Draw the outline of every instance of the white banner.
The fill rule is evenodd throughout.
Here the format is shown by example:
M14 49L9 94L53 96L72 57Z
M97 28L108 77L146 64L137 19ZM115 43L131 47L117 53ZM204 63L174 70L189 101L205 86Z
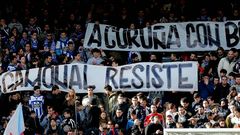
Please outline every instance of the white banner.
M2 93L7 93L16 91L33 90L33 86L38 85L40 86L42 90L51 90L52 86L56 84L60 87L61 90L66 91L71 87L71 88L75 89L77 93L85 93L88 85L95 85L96 87L95 92L104 92L104 87L107 83L112 86L114 90L133 91L139 92L140 91L196 91L198 82L197 75L197 62L182 62L156 63L147 63L140 63L115 67L117 68L112 67L100 66L81 64L68 64L64 65L54 66L50 68L45 67L11 72L7 72L1 75L0 81L1 85L0 84Z
M233 47L239 49L240 49L240 27L239 25L240 21L230 21L226 22L194 22L172 23L161 23L157 24L141 29L135 29L135 30L119 28L113 26L100 24L89 23L87 29L84 41L84 48L100 48L104 50L132 51L161 52L176 51L174 52L191 51L216 51L218 47L223 47L226 51Z

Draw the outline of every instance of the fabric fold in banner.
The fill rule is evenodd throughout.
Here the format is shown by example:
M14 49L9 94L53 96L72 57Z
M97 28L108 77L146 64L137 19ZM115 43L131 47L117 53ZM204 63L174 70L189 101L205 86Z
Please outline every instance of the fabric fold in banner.
M175 91L196 91L197 89L198 76L197 75L197 62L175 62L161 63L144 62L140 63L125 65L117 67L98 66L94 65L80 64L68 64L49 67L36 68L27 70L16 71L12 72L7 72L1 75L0 81L1 89L2 93L8 93L18 91L24 91L33 90L34 85L39 85L41 88L41 90L51 90L53 85L59 85L60 90L67 91L70 87L74 89L78 93L86 93L87 85L95 85L96 87L95 92L104 92L104 86L108 84L112 86L114 90L131 91Z
M13 115L8 123L6 128L4 132L4 135L24 135L25 128L24 123L23 113L22 108L22 104L20 103L17 107L17 108Z

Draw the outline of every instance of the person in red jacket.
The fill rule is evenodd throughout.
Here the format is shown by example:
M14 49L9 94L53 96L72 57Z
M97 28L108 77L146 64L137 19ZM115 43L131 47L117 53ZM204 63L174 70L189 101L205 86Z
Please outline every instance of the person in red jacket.
M157 108L156 105L152 104L151 107L151 113L148 115L146 117L144 121L144 127L146 127L149 123L150 125L152 117L157 116L158 116L159 119L162 125L164 125L164 120L163 115L157 112Z

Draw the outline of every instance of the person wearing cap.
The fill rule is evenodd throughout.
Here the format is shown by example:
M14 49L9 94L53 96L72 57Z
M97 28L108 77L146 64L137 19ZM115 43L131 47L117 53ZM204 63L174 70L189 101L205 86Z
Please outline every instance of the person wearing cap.
M92 48L92 53L93 57L89 58L87 62L87 64L94 65L99 65L104 61L101 55L101 50L100 50L96 48L94 48L93 50Z
M83 99L88 98L90 102L91 101L93 100L91 99L96 99L97 105L98 106L101 102L98 96L93 93L95 92L93 92L95 88L95 86L93 85L89 85L87 89L87 95L84 96L82 100L85 100Z

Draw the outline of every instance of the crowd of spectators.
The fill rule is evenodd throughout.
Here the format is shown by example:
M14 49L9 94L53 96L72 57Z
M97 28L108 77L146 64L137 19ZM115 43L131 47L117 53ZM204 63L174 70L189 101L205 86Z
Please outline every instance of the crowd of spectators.
M240 128L240 70L239 47L226 50L220 47L216 51L202 52L191 52L187 53L169 52L154 53L148 52L127 52L107 51L95 48L91 49L87 49L83 47L85 33L88 23L94 23L114 25L118 27L135 29L144 27L158 23L179 22L196 21L217 21L240 20L240 1L236 0L220 0L216 1L166 0L45 0L41 1L21 0L17 1L10 0L1 3L0 16L0 74L9 71L23 70L32 68L45 67L50 67L54 65L76 63L107 66L117 66L140 62L157 62L161 63L167 61L198 61L198 91L194 92L155 92L131 93L118 91L114 91L110 85L107 85L103 88L105 93L98 94L94 93L95 86L88 86L87 95L75 93L75 90L70 88L67 93L60 90L58 86L53 86L51 92L40 90L40 86L35 86L33 91L25 92L16 92L8 94L1 94L0 101L0 106L2 109L0 112L1 119L0 128L2 134L18 103L22 102L26 129L24 133L28 135L39 134L55 135L67 134L72 132L72 134L89 134L112 135L124 134L139 135L163 134L163 128Z

